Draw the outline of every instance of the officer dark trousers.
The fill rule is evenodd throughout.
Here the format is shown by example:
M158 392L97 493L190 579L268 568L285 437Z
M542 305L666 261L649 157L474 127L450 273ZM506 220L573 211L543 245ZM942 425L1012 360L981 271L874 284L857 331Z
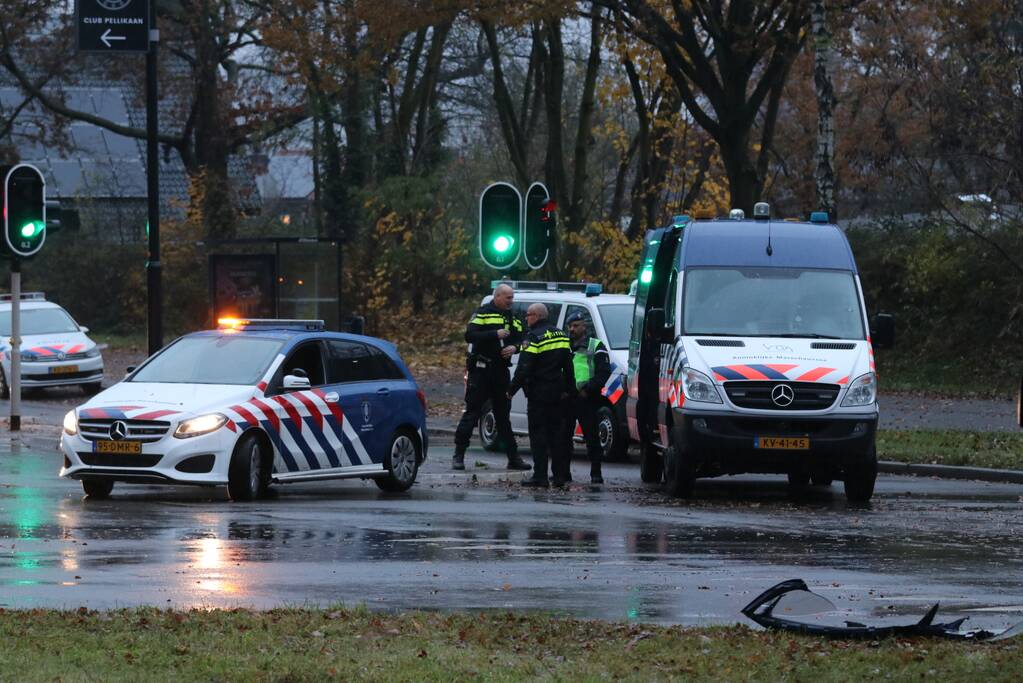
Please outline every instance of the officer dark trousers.
M510 379L509 369L502 363L490 362L486 368L475 367L475 362L471 360L466 384L465 409L457 426L455 437L456 453L464 453L481 416L485 403L490 401L494 415L498 437L503 444L510 461L518 459L517 444L510 423L510 402L507 396Z
M597 413L600 404L591 399L576 396L566 400L565 404L566 408L561 430L561 441L565 456L560 468L555 468L556 478L571 481L571 457L573 450L576 422L580 425L587 454L591 467L591 477L601 477L601 464L603 455L599 440Z
M532 399L527 403L527 415L530 443L533 459L533 480L548 483L548 461L555 465L554 476L555 481L563 481L558 475L557 464L564 460L561 433L564 410L560 401L550 402Z

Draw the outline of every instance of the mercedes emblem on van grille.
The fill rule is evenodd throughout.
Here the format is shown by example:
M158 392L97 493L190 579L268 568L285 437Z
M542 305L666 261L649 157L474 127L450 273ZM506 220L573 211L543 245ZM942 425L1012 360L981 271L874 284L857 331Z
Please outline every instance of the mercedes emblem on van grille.
M111 439L117 441L124 440L128 435L128 427L126 423L120 420L112 423L109 429L109 435Z
M782 408L790 406L793 402L795 397L792 387L786 384L780 384L775 386L771 393L772 400L777 406Z

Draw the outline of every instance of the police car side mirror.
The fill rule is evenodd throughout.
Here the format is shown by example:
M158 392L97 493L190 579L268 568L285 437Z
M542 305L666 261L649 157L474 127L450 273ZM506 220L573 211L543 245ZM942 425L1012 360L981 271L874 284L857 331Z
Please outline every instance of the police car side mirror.
M893 347L895 343L895 322L894 318L891 314L879 313L872 319L871 330L871 342L874 347L884 349Z
M294 390L309 389L311 384L308 378L290 374L283 377L282 387L286 390Z
M665 312L663 308L650 308L646 315L646 335L659 339L664 334L665 318Z
M125 374L125 378L129 375L134 372L137 367L138 366L130 365L126 367Z
M88 327L86 326L80 326L80 332L84 334L88 333L90 331Z

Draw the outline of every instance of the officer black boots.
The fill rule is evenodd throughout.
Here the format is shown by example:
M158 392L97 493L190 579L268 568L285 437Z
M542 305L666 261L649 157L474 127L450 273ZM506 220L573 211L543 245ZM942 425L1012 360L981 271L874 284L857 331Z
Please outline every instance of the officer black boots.
M519 456L517 452L513 451L508 454L508 462L507 469L512 470L529 470L533 467L527 463Z
M452 464L452 470L465 470L464 457L465 449L456 447L453 457Z
M602 476L601 465L598 461L591 464L591 484L595 485L604 483Z

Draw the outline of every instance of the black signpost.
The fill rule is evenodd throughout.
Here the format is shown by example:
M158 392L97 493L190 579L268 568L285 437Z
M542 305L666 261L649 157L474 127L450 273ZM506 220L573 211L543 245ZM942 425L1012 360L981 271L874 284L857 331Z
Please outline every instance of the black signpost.
M159 33L156 27L155 0L77 0L76 8L78 51L98 53L146 53L146 109L148 224L149 257L146 263L147 277L148 326L148 350L151 355L162 347L162 285L160 255L158 128L158 101L157 76Z
M77 0L78 50L88 52L128 52L143 53L149 50L150 0Z

